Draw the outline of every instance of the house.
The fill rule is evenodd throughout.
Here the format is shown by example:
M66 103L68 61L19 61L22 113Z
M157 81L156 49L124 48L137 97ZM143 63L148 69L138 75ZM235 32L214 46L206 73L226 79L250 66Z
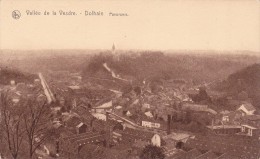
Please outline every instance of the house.
M15 86L15 80L11 80L10 83L11 86Z
M120 137L121 138L117 141L121 141L123 143L131 144L135 143L139 140L146 142L148 143L146 144L151 144L155 145L160 146L160 143L161 139L159 135L155 133L142 130L135 129L131 129L126 127L124 130L117 130L113 132L116 132L116 136Z
M157 134L156 134L152 137L151 141L152 145L159 147L161 146L161 137Z
M161 126L161 124L159 123L147 121L142 121L142 125L143 127L154 128L160 128Z
M111 100L111 99L114 95L114 93L109 90L99 89L87 89L86 87L80 86L69 86L68 89L67 97L70 104L74 107L78 106L79 102L78 104L79 99L84 99L85 103L86 101L96 106L100 106L101 104L97 102L104 102L100 100L102 99L107 99ZM108 102L107 100L106 102Z
M8 98L14 103L12 104L17 104L19 102L22 97L22 95L20 91L18 91L12 90L8 92Z
M243 121L240 121L244 124L247 124L253 126L257 128L260 128L260 115L247 115L249 116L244 116L240 119Z
M76 126L77 134L81 134L87 132L87 127L88 129L87 125L81 122L81 123Z
M84 124L85 123L87 125L92 125L90 124L94 117L93 116L89 111L89 109L85 107L79 106L80 107L73 108L72 111L73 113L77 114Z
M21 93L17 91L18 92L14 92L12 95L12 101L15 105L16 104L20 101L21 97Z
M153 114L149 111L144 113L147 117L152 118L153 118Z
M163 140L166 141L166 144L174 145L174 148L182 148L183 144L187 142L186 141L191 137L189 134L183 133L172 133L163 137Z
M239 125L240 123L239 121L242 116L243 112L244 111L239 110L238 111L234 111L228 112L230 111L224 111L220 112L219 117L220 117L220 121L225 124L230 124Z
M69 116L65 119L63 120L64 124L68 130L70 130L72 133L77 134L85 133L86 132L88 127L86 126L88 125L84 124L78 116L72 115L74 116Z
M223 116L222 119L223 122L229 122L229 116Z
M242 117L241 126L241 133L238 134L240 135L244 135L249 136L255 138L259 138L260 136L260 115L250 115Z
M234 134L241 132L241 126L237 125L223 125L225 124L221 125L207 126L207 128L208 128L212 131L217 134L231 134L229 135Z
M240 110L244 112L243 115L243 116L246 115L253 115L256 110L254 106L250 103L246 102L245 102L241 104L237 110Z
M25 83L17 83L16 88L17 91L24 91L22 92L28 91L28 88Z
M253 136L253 132L254 132L256 132L254 131L258 129L257 128L249 125L241 125L241 133L239 134L243 134L249 136ZM255 135L257 134L254 133L254 134Z
M106 121L107 119L105 114L99 113L92 113L92 115L96 118L100 120Z
M79 151L85 146L92 145L94 145L94 143L104 143L105 137L105 135L97 132L87 131L87 132L80 134L76 134L68 136L62 137L60 137L59 142L60 154L62 158L79 158L78 155Z
M152 114L147 112L147 113L147 115L143 115L139 117L139 119L138 124L144 127L151 128L161 128L162 125L161 122L158 121L153 118L152 118L148 116L146 116L148 115L152 115Z
M116 106L115 108L114 106L113 113L114 113L120 116L123 115L123 111L124 111L122 106Z
M96 108L95 106L92 110L97 113L101 113L106 111L104 110L112 110L113 106L112 108L113 104L112 100L105 99L105 100L100 101L96 104Z
M36 98L38 102L45 102L47 99L45 95L41 93L36 97L38 98Z
M146 109L150 109L151 108L150 104L146 103L145 103L141 106Z

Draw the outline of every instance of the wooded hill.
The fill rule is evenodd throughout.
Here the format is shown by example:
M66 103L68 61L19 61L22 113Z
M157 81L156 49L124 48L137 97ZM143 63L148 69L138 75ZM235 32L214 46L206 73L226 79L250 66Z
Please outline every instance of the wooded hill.
M12 80L13 80L17 83L21 82L26 83L30 83L34 81L34 79L38 78L37 75L33 74L32 74L21 72L20 71L16 69L2 68L0 66L0 84L6 85L11 83L9 82Z

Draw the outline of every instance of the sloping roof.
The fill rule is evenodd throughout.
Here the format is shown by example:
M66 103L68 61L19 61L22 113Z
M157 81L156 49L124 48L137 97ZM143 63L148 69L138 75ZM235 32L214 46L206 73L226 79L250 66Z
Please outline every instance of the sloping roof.
M74 112L82 118L84 118L84 121L90 121L93 117L93 116L89 111L88 109L84 107L79 106L77 107L72 109L73 113Z
M208 108L207 111L208 112L215 115L218 113L216 111L210 108Z
M112 99L111 101L104 103L96 107L97 108L111 108L112 106Z
M127 111L126 114L127 116L131 116L133 114L129 111Z
M115 109L122 109L122 106L116 106Z
M68 88L75 90L77 90L81 88L80 86L68 86Z
M148 117L151 117L152 119L153 115L149 110L148 112L143 113Z
M66 121L67 126L70 127L75 127L81 123L81 121L78 117L74 116L71 117L71 118Z
M105 114L97 113L92 113L93 116L98 119L102 120L106 120L106 115Z
M227 110L223 110L225 111L221 111L220 114L224 114L222 115L228 114L231 112Z
M244 124L244 125L241 126L246 127L252 129L258 129L254 127L253 126Z
M247 116L243 116L242 118L247 120L254 121L259 121L260 119L260 115L245 115Z
M111 105L112 107L112 98L110 97L106 97L108 98L103 98L94 104L94 107L99 108L106 107L107 105Z
M241 108L243 106L249 111L255 111L256 110L255 107L250 103L246 102L242 104L239 108Z
M146 131L139 130L135 129L125 128L122 132L121 130L122 135L129 135L137 139L140 138L148 140L152 139L152 138L154 135L154 133Z
M172 134L163 137L163 139L168 140L168 139L172 139L176 141L179 141L185 139L187 139L191 136L189 134L181 133L170 133Z
M76 126L78 128L84 125L85 124L81 122L81 123Z

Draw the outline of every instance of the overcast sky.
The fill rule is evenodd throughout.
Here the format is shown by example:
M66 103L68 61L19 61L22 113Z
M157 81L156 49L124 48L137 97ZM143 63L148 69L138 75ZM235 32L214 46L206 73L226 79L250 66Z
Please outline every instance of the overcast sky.
M186 0L182 1L167 0L161 1L130 1L126 0L120 1L63 1L59 0L55 1L36 1L20 0L18 1L2 0L0 10L1 14L0 23L0 45L1 49L103 49L110 49L114 42L118 49L156 49L165 50L169 49L178 50L241 50L260 51L260 0L198 0L190 1ZM69 10L77 12L78 16L26 16L26 10L50 11ZM92 11L103 11L106 16L100 17L88 16L84 16L85 10ZM127 13L130 16L124 17L111 17L107 15L110 11ZM16 20L11 17L13 9L21 11L21 18Z

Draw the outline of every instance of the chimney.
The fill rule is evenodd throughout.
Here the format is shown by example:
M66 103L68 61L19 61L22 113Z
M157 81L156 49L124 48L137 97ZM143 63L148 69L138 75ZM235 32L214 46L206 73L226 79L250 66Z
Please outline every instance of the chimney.
M15 85L15 81L13 80L11 80L10 83L13 87Z
M167 115L167 134L169 135L171 132L171 115Z
M106 147L108 148L109 147L110 137L110 131L109 118L109 114L110 113L106 112Z
M214 119L212 119L211 126L211 127L213 131L214 123Z

